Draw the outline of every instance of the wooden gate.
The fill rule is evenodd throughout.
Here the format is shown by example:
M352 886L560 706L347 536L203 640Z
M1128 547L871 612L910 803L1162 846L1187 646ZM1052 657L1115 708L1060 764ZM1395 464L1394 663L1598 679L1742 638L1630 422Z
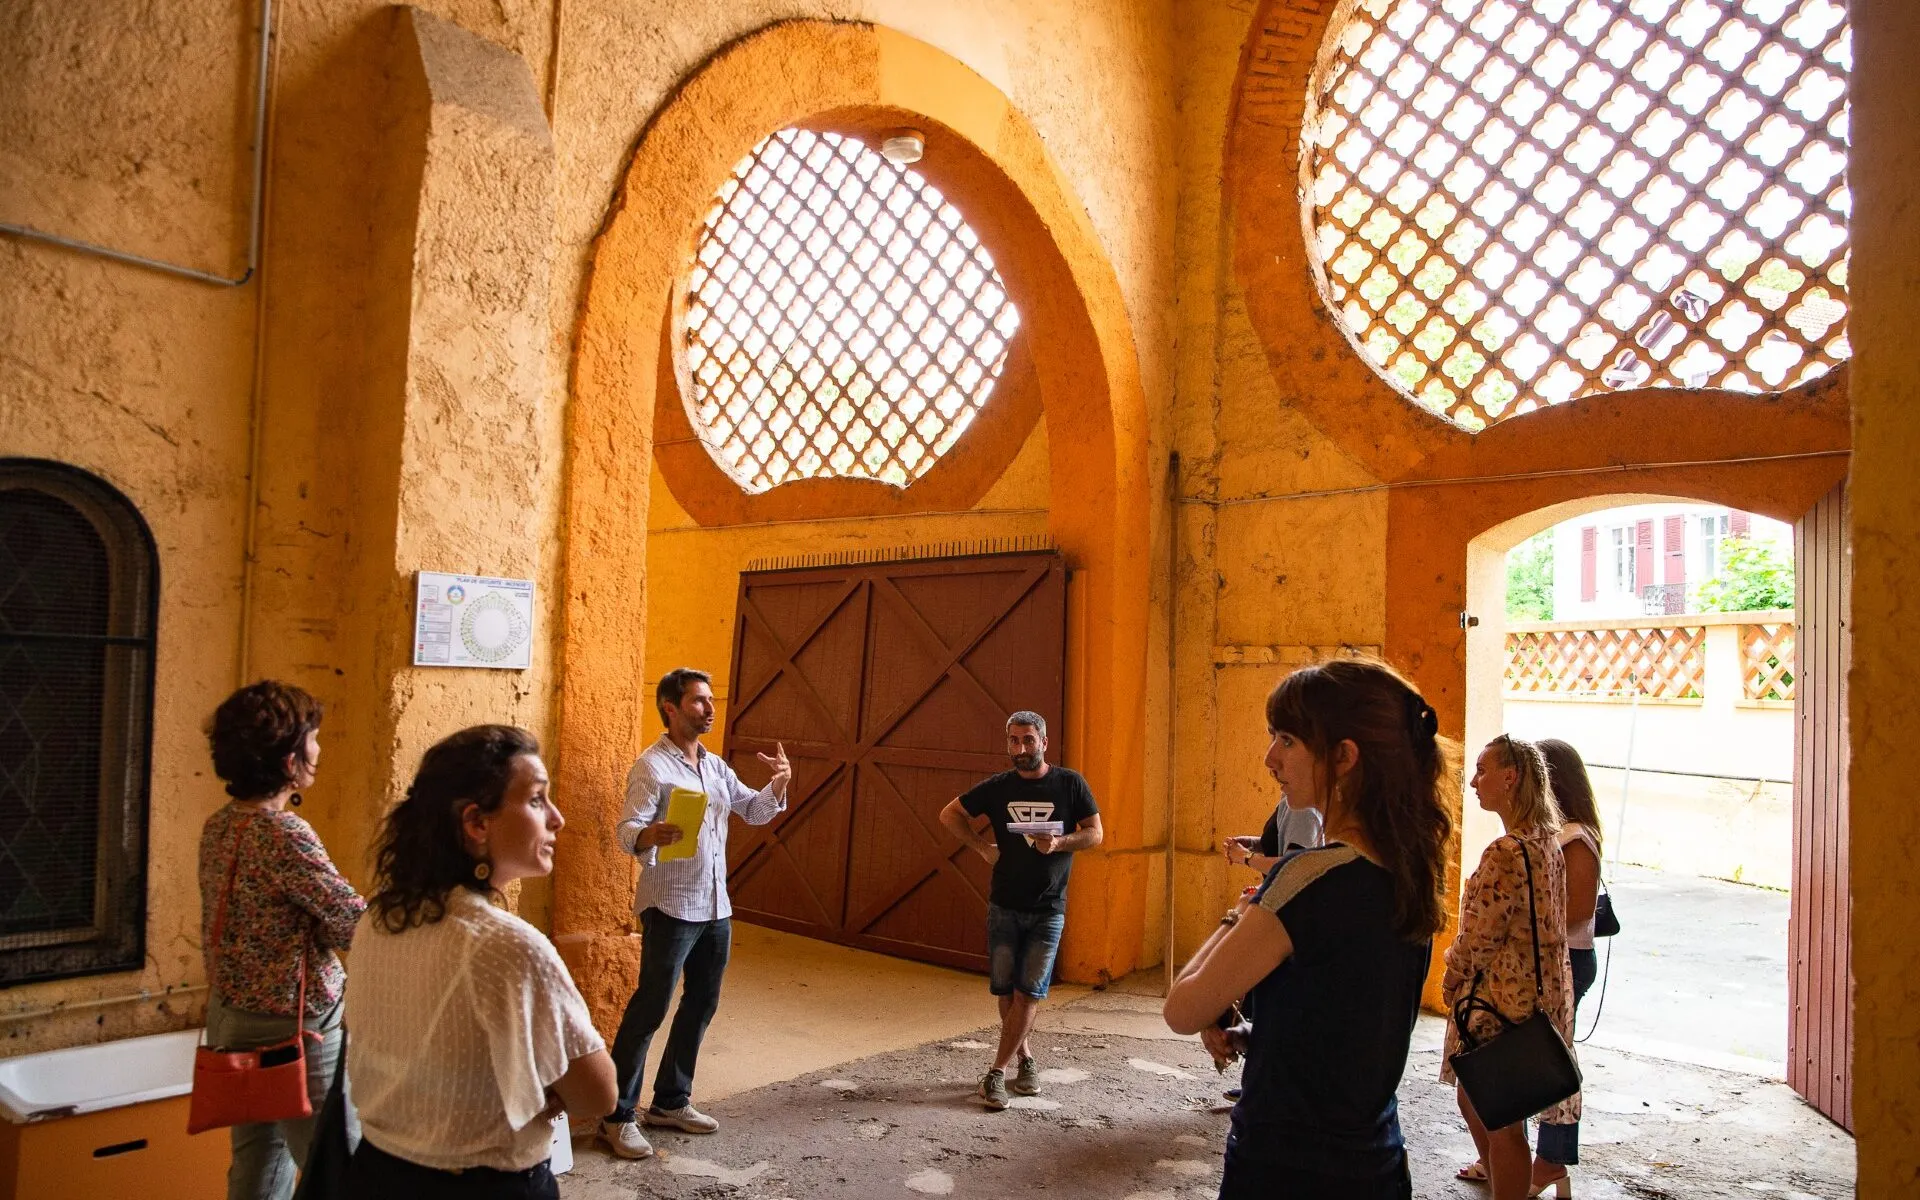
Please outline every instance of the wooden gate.
M1849 609L1850 569L1844 484L1824 497L1796 526L1797 677L1794 684L1797 737L1795 756L1788 984L1790 1019L1787 1073L1788 1083L1814 1107L1851 1130L1852 1007L1848 854L1848 731L1846 675L1850 656Z
M745 573L740 581L724 752L750 784L767 774L754 755L783 742L795 768L787 812L763 828L736 823L729 840L730 890L737 915L753 923L938 964L984 970L988 866L943 830L937 814L948 801L991 773L1008 769L1003 726L1010 712L1032 708L1048 718L1051 745L1060 748L1065 675L1066 569L1060 555L1044 551Z

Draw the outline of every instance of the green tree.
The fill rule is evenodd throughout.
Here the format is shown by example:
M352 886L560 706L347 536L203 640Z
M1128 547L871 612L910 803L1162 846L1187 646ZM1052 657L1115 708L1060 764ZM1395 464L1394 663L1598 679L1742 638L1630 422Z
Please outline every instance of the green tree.
M1729 537L1720 543L1721 569L1715 578L1701 585L1699 592L1699 605L1702 611L1721 612L1791 609L1795 602L1794 561L1771 542L1756 540L1750 537Z
M1549 530L1536 535L1509 552L1507 559L1507 583L1506 614L1510 621L1540 621L1553 619L1553 539Z

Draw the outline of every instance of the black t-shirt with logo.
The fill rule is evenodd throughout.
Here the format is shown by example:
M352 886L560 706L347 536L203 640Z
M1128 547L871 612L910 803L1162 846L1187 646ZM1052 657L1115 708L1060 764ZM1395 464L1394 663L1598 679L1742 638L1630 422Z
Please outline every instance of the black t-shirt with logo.
M1045 775L1035 779L1024 778L1016 771L1008 771L985 780L959 798L963 809L972 816L989 818L1000 852L992 874L991 902L1003 908L1031 912L1063 912L1073 854L1065 852L1041 854L1026 836L1007 831L1008 822L1061 821L1064 835L1075 833L1081 823L1098 814L1094 798L1082 775L1070 769L1052 764Z

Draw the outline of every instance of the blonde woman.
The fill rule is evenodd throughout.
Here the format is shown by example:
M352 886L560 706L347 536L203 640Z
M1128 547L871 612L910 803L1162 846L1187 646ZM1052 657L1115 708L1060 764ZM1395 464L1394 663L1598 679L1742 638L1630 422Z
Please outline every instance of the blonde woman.
M1574 997L1567 953L1565 860L1557 838L1562 821L1549 784L1546 759L1536 745L1502 734L1481 751L1471 783L1482 808L1500 817L1506 832L1486 849L1463 894L1458 936L1447 952L1443 989L1450 1008L1473 992L1488 1000L1511 1022L1525 1020L1539 1003L1571 1049ZM1568 1175L1535 1186L1524 1120L1492 1131L1484 1126L1464 1089L1457 1089L1457 1101L1480 1154L1479 1161L1458 1173L1465 1180L1487 1179L1495 1200L1520 1200L1553 1185L1557 1197L1572 1196ZM1541 1121L1564 1124L1579 1120L1580 1098L1576 1095L1539 1115ZM1463 1048L1460 1032L1449 1022L1441 1076L1443 1082L1455 1082L1449 1060ZM1469 1027L1475 1039L1489 1039L1501 1031L1491 1014L1475 1012ZM1536 997L1535 941L1544 968Z

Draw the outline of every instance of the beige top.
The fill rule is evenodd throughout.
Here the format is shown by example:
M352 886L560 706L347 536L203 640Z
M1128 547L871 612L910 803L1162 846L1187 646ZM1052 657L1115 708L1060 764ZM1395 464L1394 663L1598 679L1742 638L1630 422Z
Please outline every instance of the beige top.
M546 1091L576 1059L605 1048L576 986L551 943L531 925L466 888L454 888L442 920L393 934L369 910L358 925L346 993L349 1077L363 1132L381 1151L442 1171L477 1166L522 1171L549 1159L553 1123L535 1119L547 1103Z
M1600 854L1598 841L1588 827L1578 822L1568 822L1561 827L1557 840L1563 851L1575 841L1582 842L1593 855L1597 866ZM1567 932L1567 944L1569 949L1593 949L1595 944L1595 919L1591 912L1585 922L1577 926L1569 926Z

